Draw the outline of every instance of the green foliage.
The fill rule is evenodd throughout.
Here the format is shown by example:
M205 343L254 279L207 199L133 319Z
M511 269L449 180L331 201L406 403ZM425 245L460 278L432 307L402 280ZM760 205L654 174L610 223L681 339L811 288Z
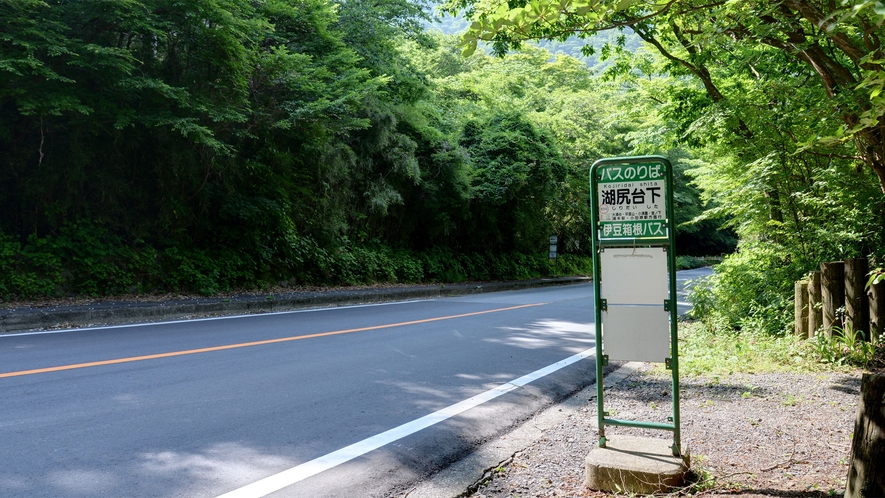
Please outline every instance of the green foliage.
M455 117L463 116L464 121L452 125L463 127L462 144L484 163L491 164L495 161L494 155L504 153L505 157L543 153L531 151L532 134L546 135L544 148L559 154L556 182L545 207L547 218L566 251L584 252L590 249L589 183L587 177L590 166L597 158L638 154L657 153L670 143L650 142L654 137L639 131L644 126L653 127L654 111L638 106L636 96L627 92L621 82L610 82L594 78L591 71L577 59L560 55L553 57L548 52L529 46L504 58L493 58L478 53L468 58L453 58L456 51L454 38L435 35L439 48L420 51L413 46L409 51L420 67L437 76L433 81L438 97L436 104ZM721 221L711 220L689 223L702 212L700 195L684 173L686 165L678 161L678 155L673 158L680 169L677 184L678 217L677 250L682 254L702 255L729 252L735 245L734 237L720 232ZM496 133L492 117L518 116L534 125L536 131L522 132L520 126L514 125L509 132L510 136L523 136L523 151L500 150L492 139L480 142L475 138L476 130L489 137ZM503 190L500 185L486 184L480 194ZM499 139L507 135L498 133Z
M833 326L829 333L819 333L810 341L814 348L816 354L821 362L839 366L848 365L867 369L873 360L877 347L880 347L881 341L869 341L864 335L862 331L855 330L849 323L842 327Z
M552 262L548 260L548 265L552 266L551 275L570 276L592 276L593 272L593 267L592 258L588 256L569 254L561 254Z
M37 295L51 295L55 288L62 280L59 258L38 249L33 244L29 244L26 249L18 242L0 232L0 290L5 296L16 295L30 296Z
M701 322L682 322L680 326L680 374L717 378L741 372L746 373L760 373L782 371L813 371L821 368L810 344L793 336L776 337L768 334L749 331L740 332L726 331L712 328Z
M11 179L0 191L4 228L13 233L49 233L72 218L92 219L116 231L127 231L140 238L162 234L182 240L180 233L198 231L212 208L212 195L259 180L284 180L261 188L264 199L292 209L304 203L323 206L321 200L304 194L303 178L321 173L304 164L303 157L335 155L332 138L369 124L357 114L365 98L383 86L383 78L372 78L335 30L335 14L331 5L311 0L293 4L276 0L257 4L242 0L208 0L132 2L122 0L109 2L3 2L1 16L13 18L0 40L8 64L0 68L0 105L4 109L0 137L8 153L4 167ZM336 164L331 158L319 164ZM197 243L212 243L204 237Z
M167 0L83 2L52 0L0 1L0 164L4 180L0 187L0 294L8 298L166 291L213 293L280 283L350 284L528 278L553 274L590 274L588 167L598 156L626 154L653 145L638 132L653 115L641 109L624 112L633 102L620 83L598 80L580 60L533 47L503 60L482 55L462 59L453 38L420 31L426 5L405 0L334 5L320 0ZM678 185L680 205L693 216L701 198L685 180ZM697 255L718 226L712 221L681 247ZM552 263L542 254L549 234L560 236L560 258ZM629 46L629 40L612 40L612 46Z
M694 322L681 322L680 327L680 373L685 375L711 377L715 380L736 373L759 373L781 371L817 371L825 369L848 367L868 368L872 365L877 349L881 355L881 341L874 343L863 340L860 334L850 328L834 328L832 336L821 334L808 341L800 339L792 335L776 336L755 330L729 331L711 327L705 322Z
M621 47L630 52L637 50L641 43L641 39L632 32L619 32L614 31L601 33L591 38L582 38L574 35L565 40L541 40L527 42L525 46L536 46L545 50L554 55L566 55L586 65L593 72L598 74L603 71L613 63L603 56L615 47ZM468 29L471 23L462 16L444 15L428 24L431 29L438 30L447 35L461 35Z
M792 295L793 283L805 273L806 263L782 247L771 244L743 244L735 254L727 255L715 270L715 274L692 288L690 296L693 306L692 315L700 319L710 330L726 333L739 330L777 336L785 335L792 328L793 308Z
M457 253L447 249L437 248L424 252L416 252L380 245L361 247L344 244L332 250L320 248L312 240L301 238L293 240L289 250L267 254L248 253L221 247L210 249L188 248L175 245L157 248L140 241L127 244L117 236L90 222L80 222L63 226L57 236L31 237L22 245L0 231L0 300L77 295L97 296L130 293L180 291L211 295L238 289L262 288L278 284L357 285L380 283L417 283L428 282L455 283L470 280L506 280L536 278L543 276L592 274L592 260L587 256L563 255L556 264L549 261L544 253Z
M874 168L861 168L851 147L836 142L809 142L801 138L824 134L835 118L826 87L809 83L820 75L812 68L769 46L713 37L689 50L679 37L680 22L649 35L657 53L618 54L627 69L617 76L632 92L654 118L645 120L633 135L636 142L651 145L675 144L670 156L676 166L676 181L686 182L689 188L676 193L677 212L690 215L679 220L678 237L696 239L695 247L716 239L726 245L727 231L690 233L712 220L727 224L742 241L738 254L728 256L706 288L697 289L700 304L694 312L709 326L721 331L738 329L778 334L788 331L792 309L793 281L825 261L881 253L885 223L885 204ZM697 195L700 201L677 206L684 195ZM708 18L698 18L700 24L714 21ZM652 73L670 77L649 78Z
M537 253L533 254L517 253L453 253L449 251L435 250L421 255L427 278L432 281L445 282L462 282L468 280L504 280L527 279L558 275L592 275L592 261L590 257L575 255L562 255L554 262L547 258L547 254Z
M472 218L476 226L474 233L483 234L483 246L492 251L503 251L509 248L525 252L542 245L553 228L546 214L547 203L553 197L556 186L564 180L565 170L551 141L523 117L517 114L495 115L481 123L467 122L460 142L469 155L472 166Z
M710 288L704 291L710 303L697 309L697 316L716 323L719 328L757 328L776 335L788 330L792 310L793 282L818 266L820 262L873 254L883 245L883 219L869 212L871 206L877 206L879 196L871 173L858 171L848 163L836 160L821 161L817 155L769 155L749 164L734 158L726 159L721 156L717 167L706 161L692 161L696 166L691 173L706 199L717 204L703 216L726 216L743 241L737 254L727 256L724 263L718 267Z
M574 34L584 37L600 32L629 28L656 49L665 60L666 73L675 78L690 77L700 83L713 105L722 105L720 117L739 138L752 139L757 130L752 126L753 110L730 105L753 92L724 80L711 66L725 68L730 74L756 79L763 87L772 82L778 85L788 79L824 96L814 108L827 108L822 120L807 120L816 128L813 133L793 134L789 139L805 144L842 144L853 140L858 158L875 174L881 191L885 193L885 166L880 159L885 151L879 120L884 111L882 41L869 35L882 27L882 16L866 2L861 2L856 9L837 4L794 2L787 4L730 2L714 6L691 1L682 2L675 10L670 4L649 5L630 1L577 1L566 3L549 0L503 4L474 0L449 0L443 9L450 14L463 13L473 23L462 38L465 53L473 53L482 41L491 43L497 53L504 53L529 39L564 40ZM797 112L780 113L789 119L805 112L793 93L781 93L761 109L775 110L784 102ZM776 119L769 122L775 132L785 132ZM627 66L616 64L616 74L628 74ZM795 43L803 43L803 50L795 50ZM808 74L808 80L796 76L802 73Z
M684 270L700 268L720 263L722 258L715 257L707 258L709 257L686 256L676 256L676 266L677 270Z
M869 273L869 278L865 286L865 289L869 289L870 287L879 283L885 281L885 270L882 268L876 268Z
M617 44L605 47L604 56L612 61L604 76L621 84L629 97L622 113L633 119L625 138L632 152L648 153L666 149L676 166L677 248L734 248L734 235L742 240L737 254L728 256L708 285L696 289L696 313L713 329L723 331L740 329L778 335L788 330L793 281L823 261L866 255L881 258L885 240L885 146L880 119L885 105L882 51L882 13L876 1L835 4L792 2L783 4L730 2L714 6L693 2L652 6L633 2L575 2L564 4L550 0L502 5L470 0L452 0L444 8L451 13L463 12L472 24L460 41L468 54L488 42L499 55L520 46L527 39L563 40L572 35L612 32L628 27L647 43L646 49L620 50ZM733 233L713 229L724 222Z
M423 281L425 272L420 259L410 252L402 251L394 251L386 247L368 248L345 247L329 252L323 252L316 255L321 274L315 277L314 283L327 284L342 284L347 285L368 284L378 282L394 282L413 283Z
M72 295L88 295L93 296L165 290L195 291L207 295L253 282L255 278L247 256L228 250L209 252L198 250L185 250L174 247L158 250L139 241L127 245L117 236L90 222L80 222L63 226L57 236L37 237L32 235L23 246L4 234L0 239L3 270L0 274L0 296L7 298L25 298Z

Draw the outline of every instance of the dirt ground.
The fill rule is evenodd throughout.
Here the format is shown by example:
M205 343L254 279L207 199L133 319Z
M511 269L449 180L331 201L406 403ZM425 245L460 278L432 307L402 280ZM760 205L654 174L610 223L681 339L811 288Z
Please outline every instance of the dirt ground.
M681 384L681 425L683 445L689 449L695 482L692 488L672 492L702 496L819 498L843 494L848 470L847 463L858 402L861 371L838 373L791 374L787 373L737 374L725 377L682 379ZM493 477L472 494L472 498L561 497L602 497L610 494L585 489L584 484L584 459L598 439L595 426L597 402L593 398L576 414L492 473ZM670 378L663 372L646 370L606 389L605 410L618 419L664 422L672 414ZM672 433L619 427L606 427L606 436L611 440L621 434L672 439Z

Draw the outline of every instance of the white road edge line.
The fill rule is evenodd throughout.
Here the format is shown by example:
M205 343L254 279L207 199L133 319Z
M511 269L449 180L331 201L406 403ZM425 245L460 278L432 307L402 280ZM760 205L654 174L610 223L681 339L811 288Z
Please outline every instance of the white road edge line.
M354 459L386 445L453 417L570 365L595 354L595 348L591 348L560 361L440 410L333 452L270 476L222 495L216 498L260 498Z
M426 302L436 300L431 298L414 300L364 304L360 305L337 306L283 311L273 312L244 314L202 318L186 319L158 322L148 322L131 324L76 328L6 334L0 333L0 338L63 333L109 329L141 327L182 323L233 319L266 316L301 313L317 312L335 310L393 305Z

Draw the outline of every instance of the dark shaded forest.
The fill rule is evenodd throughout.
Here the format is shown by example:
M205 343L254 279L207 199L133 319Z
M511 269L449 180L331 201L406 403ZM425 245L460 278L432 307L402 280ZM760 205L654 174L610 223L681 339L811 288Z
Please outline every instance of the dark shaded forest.
M701 192L684 172L689 153L643 136L656 116L654 109L635 107L628 82L593 72L581 60L531 47L503 59L479 53L463 58L457 39L426 28L428 5L402 0L329 2L322 0L168 0L81 2L42 0L0 1L0 216L0 296L8 300L45 296L181 291L205 293L281 285L480 280L590 272L588 168L596 158L653 152L668 153L678 165L679 253L687 255L720 254L734 249L735 235L713 219L695 221L705 210ZM555 265L547 257L548 235L559 235L561 256ZM605 49L607 58L625 47L616 40Z

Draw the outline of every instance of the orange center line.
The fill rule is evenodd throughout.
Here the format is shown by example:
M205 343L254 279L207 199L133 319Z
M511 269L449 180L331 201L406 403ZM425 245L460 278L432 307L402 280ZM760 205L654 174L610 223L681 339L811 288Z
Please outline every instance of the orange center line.
M412 325L499 312L544 305L548 303L536 303L482 311L403 322L342 330L257 341L162 353L90 362L3 373L0 373L0 378L13 377L77 369L171 357L218 351L263 345L360 332Z

